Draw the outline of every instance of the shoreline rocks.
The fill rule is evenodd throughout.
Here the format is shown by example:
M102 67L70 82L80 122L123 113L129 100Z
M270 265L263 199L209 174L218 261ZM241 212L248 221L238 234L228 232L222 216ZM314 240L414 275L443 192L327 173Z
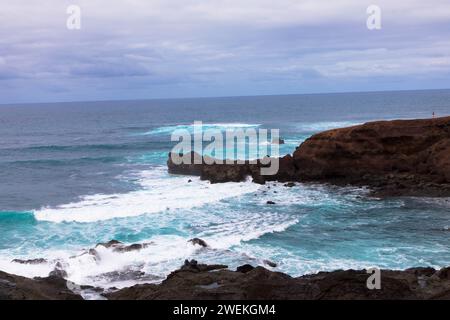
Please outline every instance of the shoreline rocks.
M147 284L137 285L106 294L107 298L111 300L225 300L329 300L374 299L400 300L411 299L450 299L450 268L435 270L431 268L415 268L402 271L381 270L381 290L371 290L367 288L367 281L371 274L363 270L341 270L330 272L320 272L316 274L294 278L282 273L270 271L262 267L254 267L250 265L239 266L236 271L222 268L211 267L187 261L183 267L170 275L160 284Z
M329 183L338 185L368 186L377 196L417 196L450 197L450 116L442 118L410 120L378 121L350 127L330 130L313 135L300 145L293 154L279 158L279 172L272 176L261 176L260 170L263 166L260 161L253 163L246 161L242 163L235 161L228 164L215 163L210 165L212 161L193 152L187 156L198 163L175 165L170 156L167 162L169 173L200 176L201 180L208 180L212 183L231 182L242 182L250 176L255 183L264 184L268 181L287 182L286 186L291 187L296 182L310 182Z
M404 300L408 299L421 300L436 300L450 299L450 267L438 270L428 267L406 269L402 271L386 270L381 270L381 289L367 289L367 282L371 274L364 270L339 270L295 277L279 272L272 271L260 266L255 267L249 264L240 266L234 271L230 270L224 265L208 265L199 263L195 260L186 260L183 266L169 274L160 284L141 284L119 290L104 292L99 288L88 287L110 300L271 300L330 300L371 299ZM69 290L70 287L79 287L57 276L31 279L5 273L0 271L0 300L62 300L83 299L80 295ZM131 275L122 275L127 279Z
M68 289L66 280L56 276L55 277L51 276L44 278L36 278L32 279L10 274L0 271L0 300L82 300L82 297Z

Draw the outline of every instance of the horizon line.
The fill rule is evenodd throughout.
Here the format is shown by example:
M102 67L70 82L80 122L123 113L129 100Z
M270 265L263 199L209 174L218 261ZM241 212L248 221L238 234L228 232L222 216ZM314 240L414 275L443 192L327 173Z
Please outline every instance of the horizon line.
M244 98L261 97L293 96L321 95L344 94L352 94L375 93L402 92L427 91L443 91L450 90L450 88L434 88L430 89L413 89L391 90L346 91L313 92L311 93L289 93L271 94L251 95L253 94L245 95L236 95L214 96L179 97L173 98L168 97L160 98L150 98L128 99L119 99L81 100L56 101L36 102L24 102L4 103L0 103L0 107L5 106L31 105L42 104L60 104L83 103L113 102L121 102L144 101L157 101L180 100L210 99Z

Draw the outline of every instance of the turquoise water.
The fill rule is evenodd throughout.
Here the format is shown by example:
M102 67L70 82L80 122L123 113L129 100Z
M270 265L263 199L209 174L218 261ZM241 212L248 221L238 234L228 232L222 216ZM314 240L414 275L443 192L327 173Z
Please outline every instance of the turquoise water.
M59 262L67 271L70 279L77 283L120 287L139 282L158 282L189 257L201 262L224 263L234 267L244 263L263 264L266 259L278 263L275 269L294 275L343 268L365 268L373 266L400 269L416 266L440 267L450 264L450 200L409 198L377 199L369 196L367 190L349 187L345 188L314 184L302 184L289 188L277 183L260 186L248 182L211 185L197 178L169 175L165 165L167 154L174 144L169 135L176 129L192 129L193 120L202 120L208 128L220 130L242 128L278 128L286 144L281 146L280 154L292 153L297 145L315 132L380 119L428 117L433 111L440 115L450 114L450 91L409 92L168 100L0 106L0 270L31 276L45 276ZM126 243L151 242L149 247L138 252L118 253L99 248L99 260L83 251L112 238ZM41 265L23 265L11 262L15 258L27 259L44 257L49 261ZM208 250L191 245L187 240L199 236L211 246ZM277 203L271 206L265 203L269 200Z

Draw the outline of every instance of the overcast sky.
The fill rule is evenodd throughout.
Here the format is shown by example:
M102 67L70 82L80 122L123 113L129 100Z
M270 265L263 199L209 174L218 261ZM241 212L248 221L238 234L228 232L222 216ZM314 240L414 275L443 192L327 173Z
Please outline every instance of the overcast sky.
M0 0L0 103L193 97L301 93L441 88L450 88L450 0L444 0L377 0L276 0L70 0ZM367 6L377 4L382 10L382 29L369 31L366 26ZM81 7L81 30L68 30L66 9L71 3Z

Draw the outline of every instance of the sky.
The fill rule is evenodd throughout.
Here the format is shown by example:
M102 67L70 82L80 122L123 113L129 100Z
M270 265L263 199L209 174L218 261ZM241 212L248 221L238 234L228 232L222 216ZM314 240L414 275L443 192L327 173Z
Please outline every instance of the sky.
M281 94L450 88L450 0L369 0L114 0L39 0L0 0L0 104L9 103L199 97ZM374 4L381 8L381 30L369 30L366 24L368 7ZM66 11L69 5L77 5L81 10L81 29L69 30L66 25L69 15Z

